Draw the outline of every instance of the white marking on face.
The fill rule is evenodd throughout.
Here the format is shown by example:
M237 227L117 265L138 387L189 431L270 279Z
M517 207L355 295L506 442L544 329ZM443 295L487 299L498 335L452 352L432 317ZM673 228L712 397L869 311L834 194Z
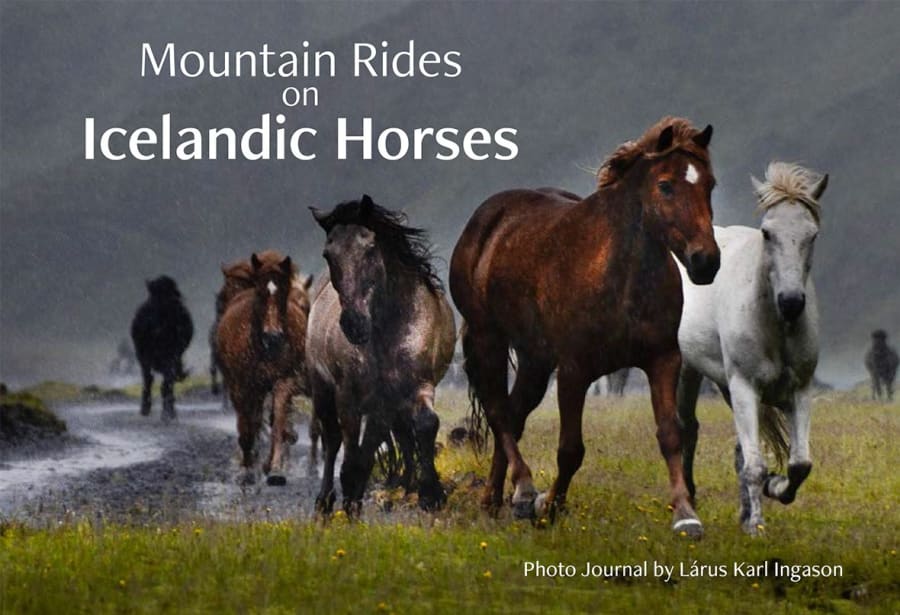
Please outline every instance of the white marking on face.
M274 282L270 280L267 285L267 288L270 294L270 295L274 295L277 291L277 286Z
M688 182L692 184L696 184L699 179L699 174L697 170L694 165L689 163L686 170L685 179Z

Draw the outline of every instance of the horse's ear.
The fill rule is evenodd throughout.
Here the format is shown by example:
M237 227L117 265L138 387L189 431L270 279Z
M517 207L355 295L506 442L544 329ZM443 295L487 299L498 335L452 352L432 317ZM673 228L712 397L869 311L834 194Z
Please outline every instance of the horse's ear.
M374 203L372 199L368 194L364 194L360 201L360 212L363 218L370 216L374 209Z
M313 206L310 206L309 208L315 220L326 233L330 232L332 225L327 222L328 217L328 213L320 209Z
M711 140L711 137L713 133L713 127L708 124L703 131L700 132L693 137L693 141L699 146L703 148L707 148Z
M751 175L750 177L753 188L756 195L761 196L763 192L765 187L764 183L757 179L755 176Z
M314 276L313 275L308 275L303 283L303 286L305 290L309 290L310 289L312 285L314 280Z
M290 256L286 256L280 263L280 268L282 272L288 275L292 274L292 270L293 266L292 260Z
M663 152L667 150L673 145L674 135L673 127L670 125L661 131L657 142L656 149L657 152Z
M810 196L815 200L818 201L821 196L824 192L828 185L829 178L829 174L824 174L815 186L812 188Z
M255 251L251 256L251 264L254 272L259 270L261 268L262 264Z

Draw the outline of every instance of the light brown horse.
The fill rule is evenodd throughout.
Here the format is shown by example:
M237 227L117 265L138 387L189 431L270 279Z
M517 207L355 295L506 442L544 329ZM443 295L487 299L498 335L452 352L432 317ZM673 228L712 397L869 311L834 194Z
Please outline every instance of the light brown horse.
M322 484L316 504L319 511L330 512L334 502L334 463L343 440L345 451L340 475L344 510L357 514L372 470L376 450L392 432L404 457L405 470L410 470L415 450L419 477L419 506L428 509L441 506L446 498L434 465L435 441L440 422L434 410L435 389L452 360L456 334L453 314L430 260L430 250L423 230L404 225L405 216L378 206L366 195L361 200L342 203L329 213L313 209L313 215L327 234L324 253L330 275L322 277L314 292L306 355L315 415L321 421L325 462ZM359 439L363 416L366 424L362 444Z
M660 449L668 465L675 529L699 535L703 529L691 504L682 472L680 434L676 419L675 396L681 360L677 338L682 305L681 280L672 252L684 263L696 283L711 283L719 267L719 251L712 234L711 192L715 183L707 149L713 128L697 131L684 119L663 118L637 141L624 144L600 167L598 191L583 200L561 189L513 190L493 195L475 212L457 244L451 261L450 290L465 322L462 342L475 411L482 407L494 437L492 468L482 505L493 510L500 508L508 463L514 488L512 503L516 516L552 515L563 507L570 482L583 460L582 414L585 394L591 382L622 367L639 366L648 375ZM540 403L553 370L558 368L558 399L560 419L557 478L548 493L538 498L530 471L517 446L529 413ZM507 365L510 348L514 349L518 360L515 384L508 393Z
M237 416L237 426L244 470L242 482L254 483L255 447L257 437L263 421L263 405L267 394L272 393L273 412L270 453L263 465L269 485L283 485L286 481L283 468L285 436L290 430L288 424L288 405L293 396L307 391L304 359L308 316L310 308L308 292L312 279L300 281L291 259L271 250L250 258L253 287L237 293L226 306L217 330L216 343L226 385Z

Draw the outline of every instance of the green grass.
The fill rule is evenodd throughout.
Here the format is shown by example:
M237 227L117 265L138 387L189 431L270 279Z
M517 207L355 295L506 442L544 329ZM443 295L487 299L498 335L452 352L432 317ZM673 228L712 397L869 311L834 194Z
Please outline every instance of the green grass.
M46 434L58 434L66 431L66 424L55 415L45 404L42 399L26 392L16 392L0 395L0 436L7 434L11 435L24 427L35 428Z
M108 401L139 400L142 392L142 384L138 382L122 388L107 388L95 385L82 386L68 382L54 381L44 381L22 390L22 392L44 400L49 404L54 405L94 401ZM208 375L190 375L184 380L175 384L175 390L176 398L204 395L210 391L210 379ZM160 377L155 375L152 393L156 399L160 394Z
M718 401L701 402L701 436L698 458L699 512L706 525L706 538L696 543L670 534L664 465L655 442L652 415L646 397L614 402L592 398L585 412L586 459L570 490L570 512L545 530L512 521L506 512L498 519L487 518L476 506L480 490L472 486L473 477L484 477L489 459L465 449L444 449L438 459L442 477L456 485L445 510L435 516L416 512L410 507L383 514L368 504L362 522L349 522L341 514L326 522L302 519L276 523L223 524L206 521L174 527L91 526L85 522L45 532L8 524L0 540L0 612L381 612L631 612L890 612L900 611L900 560L897 555L900 456L896 447L900 430L899 408L837 399L837 395L816 402L813 424L814 471L791 507L767 501L765 534L753 539L741 533L736 517L736 482L732 468L733 430L728 409ZM580 570L585 563L622 564L641 562L727 564L727 578L678 578L674 585L654 579L524 578L523 561L572 563ZM555 471L556 422L552 404L546 404L531 417L522 446L540 488L547 488ZM843 577L791 581L732 577L733 561L759 564L774 557L790 564L837 564L843 566ZM464 395L442 391L438 400L445 432L464 414Z

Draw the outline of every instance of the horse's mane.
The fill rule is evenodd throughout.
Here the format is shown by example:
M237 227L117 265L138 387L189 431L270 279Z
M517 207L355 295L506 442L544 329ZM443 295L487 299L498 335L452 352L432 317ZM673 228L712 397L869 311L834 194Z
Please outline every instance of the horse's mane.
M609 186L620 180L631 167L641 158L654 158L666 155L671 152L678 149L683 150L704 161L709 162L709 155L707 149L698 145L693 138L702 132L694 127L687 119L667 116L648 129L639 139L623 143L615 150L613 154L606 158L597 173L598 188ZM673 138L671 146L663 151L657 152L656 147L662 131L669 127L673 129Z
M753 181L760 209L765 211L786 200L790 202L798 203L806 207L818 223L820 219L820 204L811 193L822 178L821 175L798 164L773 161L769 163L765 173L765 182Z
M339 204L330 212L318 219L323 228L329 229L336 225L346 225L350 224L362 226L372 231L380 248L393 257L402 268L418 276L433 291L443 290L443 285L431 261L433 257L432 246L424 229L408 226L406 213L389 210L370 201L363 207L363 201L369 197L364 196L362 200L347 201Z

